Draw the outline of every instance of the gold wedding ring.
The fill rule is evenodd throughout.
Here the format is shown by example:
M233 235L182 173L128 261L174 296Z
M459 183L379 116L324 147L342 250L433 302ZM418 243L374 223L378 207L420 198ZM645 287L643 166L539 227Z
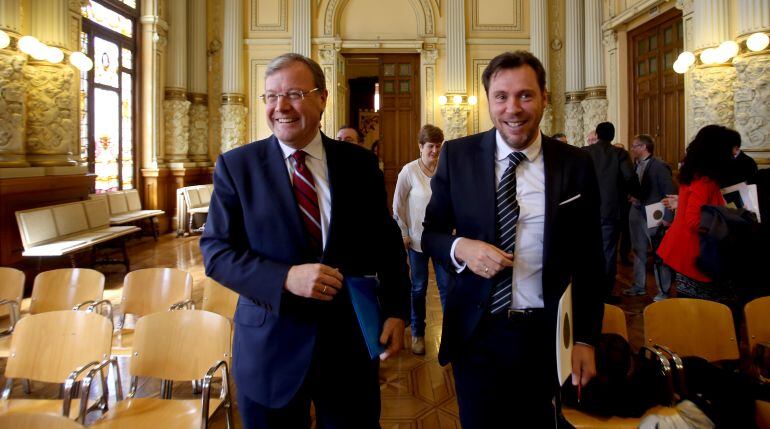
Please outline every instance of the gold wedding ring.
M489 268L485 266L484 269L484 273L488 273L489 269Z
M329 286L325 285L324 286L324 287L322 291L322 294L326 294L327 288Z

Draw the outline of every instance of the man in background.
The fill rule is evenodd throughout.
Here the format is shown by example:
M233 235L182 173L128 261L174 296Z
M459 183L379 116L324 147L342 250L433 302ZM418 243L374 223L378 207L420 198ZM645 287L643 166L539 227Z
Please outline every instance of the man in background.
M361 141L360 136L357 130L351 126L346 124L340 127L337 133L336 140L349 142L355 144L364 144Z

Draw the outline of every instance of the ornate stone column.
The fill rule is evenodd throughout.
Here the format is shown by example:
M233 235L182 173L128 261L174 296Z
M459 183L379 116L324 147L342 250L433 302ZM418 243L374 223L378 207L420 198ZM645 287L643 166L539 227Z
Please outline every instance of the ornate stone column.
M339 53L339 48L334 42L322 44L319 50L319 63L324 73L328 93L325 112L322 118L321 126L324 133L328 135L335 135L339 120L342 116L339 112L338 104L343 103L339 98L337 87L338 79L344 79L342 63L344 60Z
M549 58L549 48L548 9L547 2L540 0L531 0L530 5L530 50L541 62L546 72L547 79L550 77ZM550 136L554 131L552 126L553 118L551 103L546 106L541 122L540 127L543 133ZM546 84L550 93L550 85Z
M187 1L171 1L169 5L169 24L165 95L163 103L164 119L164 143L165 151L164 160L170 164L182 164L189 163L187 156L189 144L189 111L190 103L187 99L188 70L187 55Z
M464 0L448 0L446 7L447 60L446 93L453 94L466 95L465 9ZM447 140L464 136L468 134L468 114L471 108L466 104L445 104L441 109L444 125L445 136Z
M717 65L700 65L691 72L692 86L691 100L693 109L692 131L689 135L695 135L699 129L708 124L718 124L734 128L734 107L733 86L736 76L736 69L730 64L719 64ZM729 5L727 0L694 1L695 49L700 50L711 47L716 47L722 42L731 38L728 29Z
M197 166L210 166L210 159L208 153L208 121L207 68L206 21L206 0L190 0L189 26L190 38L188 45L188 57L189 65L188 86L189 90L188 99L191 103L189 113L189 125L188 156L191 162L195 162Z
M438 57L438 52L433 45L428 49L422 50L420 54L421 68L421 86L425 92L425 98L423 103L424 109L423 113L424 123L429 124L435 124L435 104L437 95L435 90L436 80L436 61Z
M60 166L74 166L78 163L73 158L73 149L77 143L77 112L72 109L75 99L74 85L76 76L72 68L64 63L54 64L44 61L36 61L31 58L23 70L24 78L27 84L26 160L33 166L55 167ZM67 2L56 0L41 0L28 10L29 16L29 33L48 45L63 48L67 46L69 10ZM59 169L59 173L70 174L75 171ZM49 173L55 174L57 169L50 169Z
M602 22L601 5L601 0L585 0L585 57L589 60L585 61L585 85L586 97L581 103L583 110L583 126L584 134L595 128L597 124L606 120L608 105L604 72L604 52L602 46L602 39L601 26Z
M736 72L736 78L733 85L734 94L735 128L741 133L742 141L742 148L748 153L763 159L770 158L770 85L767 80L770 75L770 53L767 49L760 52L746 52L736 57L733 62ZM770 31L770 0L740 0L738 5L739 11L738 32L741 39L759 31Z
M566 0L566 59L567 69L565 91L565 133L570 144L577 146L583 146L585 142L583 120L583 108L581 102L585 98L584 67L584 33L583 4L582 0Z
M292 35L292 48L293 52L298 53L307 57L311 56L311 0L294 0L292 4L293 8L292 21L294 28Z
M616 125L616 129L619 128L620 120L619 94L621 93L618 80L618 63L619 59L618 54L618 36L615 30L610 29L605 31L603 35L603 41L608 68L609 73L606 92L608 101L607 112L607 120L612 122Z
M29 167L25 159L25 146L26 88L23 76L23 71L27 61L27 56L13 50L9 47L0 50L0 167ZM20 0L7 0L0 3L0 29L15 38L19 36L21 31Z
M243 16L243 0L224 0L224 11L223 74L223 88L220 112L222 136L221 152L225 152L233 148L243 145L246 141L246 127L247 109L244 104L243 63Z

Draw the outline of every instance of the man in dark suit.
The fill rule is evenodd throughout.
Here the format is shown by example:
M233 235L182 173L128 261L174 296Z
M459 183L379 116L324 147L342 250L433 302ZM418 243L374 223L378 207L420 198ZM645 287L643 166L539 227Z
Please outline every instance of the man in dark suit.
M617 269L617 249L620 230L619 225L621 217L621 207L627 200L630 193L638 190L638 181L626 150L611 145L615 134L614 126L609 122L602 122L596 126L597 142L584 148L591 156L598 180L601 204L601 224L604 253L606 282L605 291L605 299L609 298L614 287Z
M646 295L646 280L648 247L652 247L655 260L654 271L658 293L653 300L658 301L667 298L670 290L672 273L670 268L663 264L655 252L662 239L664 232L673 220L674 215L671 210L664 210L660 225L649 230L645 206L659 202L668 195L676 194L676 189L673 182L671 168L663 161L653 156L655 143L652 136L645 134L640 134L634 137L631 149L636 159L636 166L635 170L640 183L640 187L636 195L631 197L631 206L628 222L634 254L634 282L631 288L624 291L624 295Z
M739 145L733 147L733 159L727 167L720 184L723 187L734 185L743 182L754 183L754 177L758 171L758 167L754 159L741 150L740 142L739 140Z
M234 321L233 372L238 392L238 406L245 428L309 428L309 404L312 400L319 428L379 428L380 400L378 382L378 361L370 358L343 278L351 276L378 275L380 282L379 293L384 320L380 342L389 346L379 359L386 359L402 348L404 325L409 316L410 283L400 232L387 207L385 185L375 156L360 146L331 140L320 132L319 125L327 97L324 74L316 62L299 54L286 54L273 59L266 69L264 103L272 136L222 154L217 161L207 226L200 242L207 275L240 294Z
M600 287L603 278L598 186L589 154L540 134L539 126L547 100L545 71L539 60L528 52L503 53L491 61L482 75L494 128L486 132L445 143L436 173L431 181L432 196L426 210L422 242L424 251L445 266L454 279L448 290L439 360L443 364L452 363L463 428L513 427L514 422L530 424L526 427L554 426L554 410L551 402L556 388L555 353L555 330L558 302L568 285L572 283L574 317L573 382L584 384L595 374L594 345L600 332L603 310Z

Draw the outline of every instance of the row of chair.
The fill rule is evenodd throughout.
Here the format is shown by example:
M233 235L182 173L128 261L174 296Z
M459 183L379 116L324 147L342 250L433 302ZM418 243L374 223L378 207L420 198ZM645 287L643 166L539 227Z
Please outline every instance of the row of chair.
M703 358L710 362L739 360L740 353L731 310L723 304L699 299L675 298L651 304L644 309L644 337L646 346L665 346L680 356L694 356ZM749 349L753 351L758 343L770 343L770 297L763 297L748 303L744 309ZM637 428L642 419L593 416L570 408L564 408L563 415L575 428ZM618 334L628 340L625 315L619 307L605 304L605 314L602 331L606 333ZM770 404L758 400L756 421L758 426L763 429L770 428ZM656 406L645 414L671 414L675 412L672 407Z

